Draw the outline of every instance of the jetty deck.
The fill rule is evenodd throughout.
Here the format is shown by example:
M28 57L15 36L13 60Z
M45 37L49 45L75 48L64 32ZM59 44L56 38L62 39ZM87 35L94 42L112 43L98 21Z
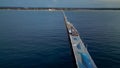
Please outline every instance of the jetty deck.
M72 24L68 21L66 16L65 15L63 11L64 19L65 23L69 37L72 48L74 55L75 60L77 67L78 68L97 68L89 53L88 52L88 51L81 39L79 33L78 32L73 25L74 24Z

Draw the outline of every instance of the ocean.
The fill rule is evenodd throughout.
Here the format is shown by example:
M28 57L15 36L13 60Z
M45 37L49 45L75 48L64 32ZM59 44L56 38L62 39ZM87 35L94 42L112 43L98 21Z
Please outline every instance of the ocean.
M13 10L0 10L0 68L73 68L75 67L75 63L73 57L71 53L71 50L68 38L67 33L64 22L64 19L61 11L25 11L17 10L19 11ZM82 10L80 11L65 11L67 17L70 22L75 26L79 33L84 43L87 47L90 54L98 68L119 68L120 66L120 45L119 47L120 41L120 11L118 10L114 11L110 10L106 10L96 11L98 10L92 11L94 10L88 11Z

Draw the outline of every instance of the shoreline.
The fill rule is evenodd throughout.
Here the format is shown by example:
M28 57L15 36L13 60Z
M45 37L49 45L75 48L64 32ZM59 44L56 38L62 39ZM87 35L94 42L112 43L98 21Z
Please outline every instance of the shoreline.
M64 11L73 10L73 11L76 10L74 11L87 10L120 10L120 8L47 8L33 7L0 7L0 10L46 10L53 11L57 11L66 10Z

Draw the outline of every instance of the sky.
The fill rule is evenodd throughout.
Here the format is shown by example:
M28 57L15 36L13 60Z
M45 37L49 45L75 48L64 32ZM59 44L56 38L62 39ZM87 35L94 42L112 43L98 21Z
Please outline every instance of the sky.
M0 7L6 6L10 6L15 7L13 6L18 7L70 7L85 8L120 8L120 0L0 0Z

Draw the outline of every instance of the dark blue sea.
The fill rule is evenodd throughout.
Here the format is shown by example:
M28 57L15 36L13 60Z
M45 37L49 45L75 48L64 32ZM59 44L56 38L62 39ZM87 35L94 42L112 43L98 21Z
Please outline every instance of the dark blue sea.
M62 12L58 11L52 11L54 12L46 11L25 11L5 10L0 10L0 68L75 68L75 63L73 59L69 42L65 26L63 17ZM83 41L87 47L90 54L98 68L120 68L120 11L118 10L114 11L108 10L110 11L99 11L95 10L97 11L67 11L65 12L68 19L77 29L78 30Z

